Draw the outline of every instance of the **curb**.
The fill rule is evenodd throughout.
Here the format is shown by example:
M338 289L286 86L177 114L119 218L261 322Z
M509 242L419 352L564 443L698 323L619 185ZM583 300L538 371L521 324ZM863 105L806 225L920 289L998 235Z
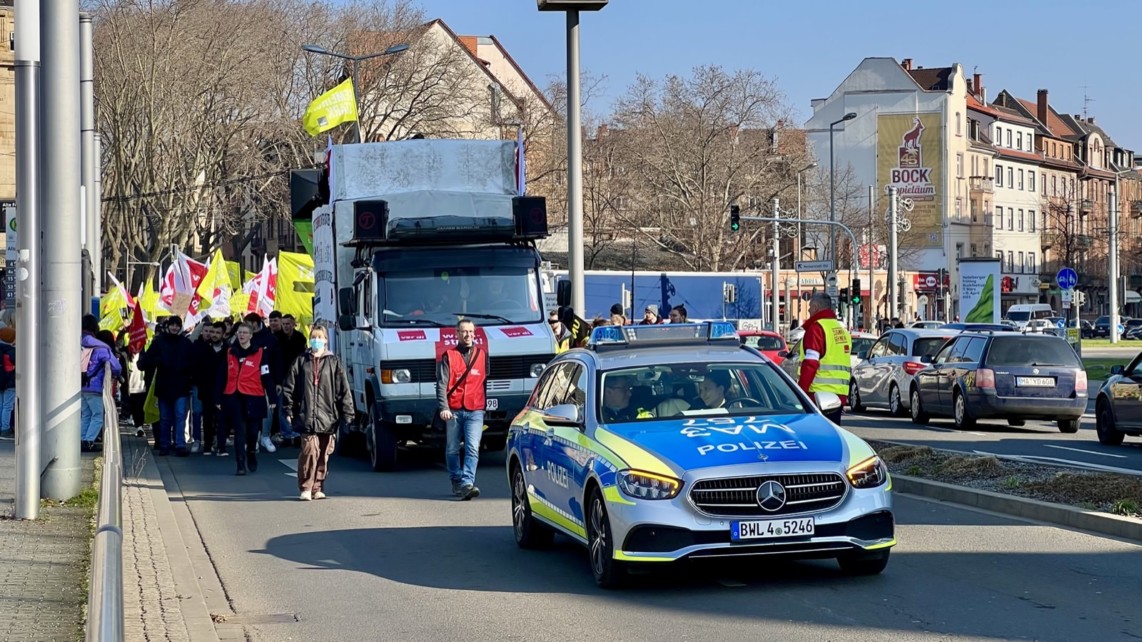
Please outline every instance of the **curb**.
M1142 520L1030 499L981 490L913 477L893 474L893 491L972 507L1031 520L1068 527L1084 531L1142 542Z

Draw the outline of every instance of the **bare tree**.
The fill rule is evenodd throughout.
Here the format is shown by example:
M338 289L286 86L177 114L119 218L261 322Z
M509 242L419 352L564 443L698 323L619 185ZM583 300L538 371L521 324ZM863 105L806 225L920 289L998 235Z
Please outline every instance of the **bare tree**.
M723 270L743 266L757 235L731 233L727 224L727 209L744 197L779 193L788 188L792 174L806 159L792 163L775 149L772 132L789 111L773 82L752 69L730 73L719 67L698 67L688 77L668 76L661 82L641 75L617 104L614 125L623 131L625 162L640 189L636 204L628 218L635 227L650 231L642 234L694 270ZM757 201L768 202L768 196L761 196Z

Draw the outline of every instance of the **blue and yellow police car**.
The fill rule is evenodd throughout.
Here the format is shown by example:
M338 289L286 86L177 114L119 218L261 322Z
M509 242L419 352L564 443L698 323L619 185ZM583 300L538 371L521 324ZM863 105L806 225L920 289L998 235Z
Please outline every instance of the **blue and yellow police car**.
M754 349L742 346L731 323L712 323L606 327L595 329L588 347L567 351L548 364L527 405L510 427L506 463L510 483L514 537L521 548L543 547L559 532L585 545L595 580L602 587L618 586L632 566L668 563L676 560L760 555L799 558L836 558L844 573L875 574L884 570L895 542L890 473L868 443L830 422L788 376ZM826 393L817 400L826 410L840 405L839 397Z

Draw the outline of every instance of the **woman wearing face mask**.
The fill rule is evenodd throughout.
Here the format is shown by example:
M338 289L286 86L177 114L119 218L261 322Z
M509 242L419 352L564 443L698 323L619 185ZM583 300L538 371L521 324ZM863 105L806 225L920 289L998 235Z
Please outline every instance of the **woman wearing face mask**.
M217 385L214 398L221 400L216 406L222 413L219 417L233 426L235 458L237 465L237 475L245 475L247 471L256 472L257 468L256 450L258 433L261 429L263 420L268 414L266 391L272 388L274 384L263 348L251 344L253 332L249 324L239 323L236 330L236 342L227 351L224 370L216 378Z
M318 323L311 328L308 351L295 360L283 384L282 399L284 415L289 418L294 431L302 435L297 471L300 494L299 500L325 499L324 486L329 458L333 451L339 427L352 421L354 416L354 404L347 375L338 358L328 350L328 330Z

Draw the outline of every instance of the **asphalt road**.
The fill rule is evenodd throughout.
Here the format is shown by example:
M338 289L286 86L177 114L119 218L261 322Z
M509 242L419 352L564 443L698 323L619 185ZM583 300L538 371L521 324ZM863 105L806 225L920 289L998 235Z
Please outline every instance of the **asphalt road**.
M831 561L672 567L641 579L625 591L603 591L593 586L584 550L562 538L548 551L519 551L512 540L508 491L500 454L485 455L478 480L484 495L470 503L451 500L444 470L427 460L396 474L374 474L360 460L333 459L328 500L298 502L292 449L282 449L275 455L262 454L260 471L244 478L233 477L233 458L170 459L159 468L175 476L187 505L236 613L261 622L296 614L297 622L255 625L250 631L253 640L493 640L642 639L920 640L1019 638L1049 640L1142 638L1142 620L1131 597L1142 584L1142 546L902 496L896 498L899 543L883 576L844 578Z
M1123 364L1127 363L1142 350L1142 341L1134 340L1123 340L1118 346L1083 346L1081 355L1085 358L1111 358L1122 359Z
M1090 469L1142 475L1142 439L1128 436L1121 446L1105 446L1099 443L1096 435L1092 400L1076 434L1061 434L1054 422L1028 421L1021 427L1008 426L1005 420L981 419L972 431L958 431L950 418L932 418L928 426L915 425L910 419L893 417L886 411L871 409L861 413L844 415L841 424L863 438L974 453L1001 455L1038 463L1047 463L1081 467Z

